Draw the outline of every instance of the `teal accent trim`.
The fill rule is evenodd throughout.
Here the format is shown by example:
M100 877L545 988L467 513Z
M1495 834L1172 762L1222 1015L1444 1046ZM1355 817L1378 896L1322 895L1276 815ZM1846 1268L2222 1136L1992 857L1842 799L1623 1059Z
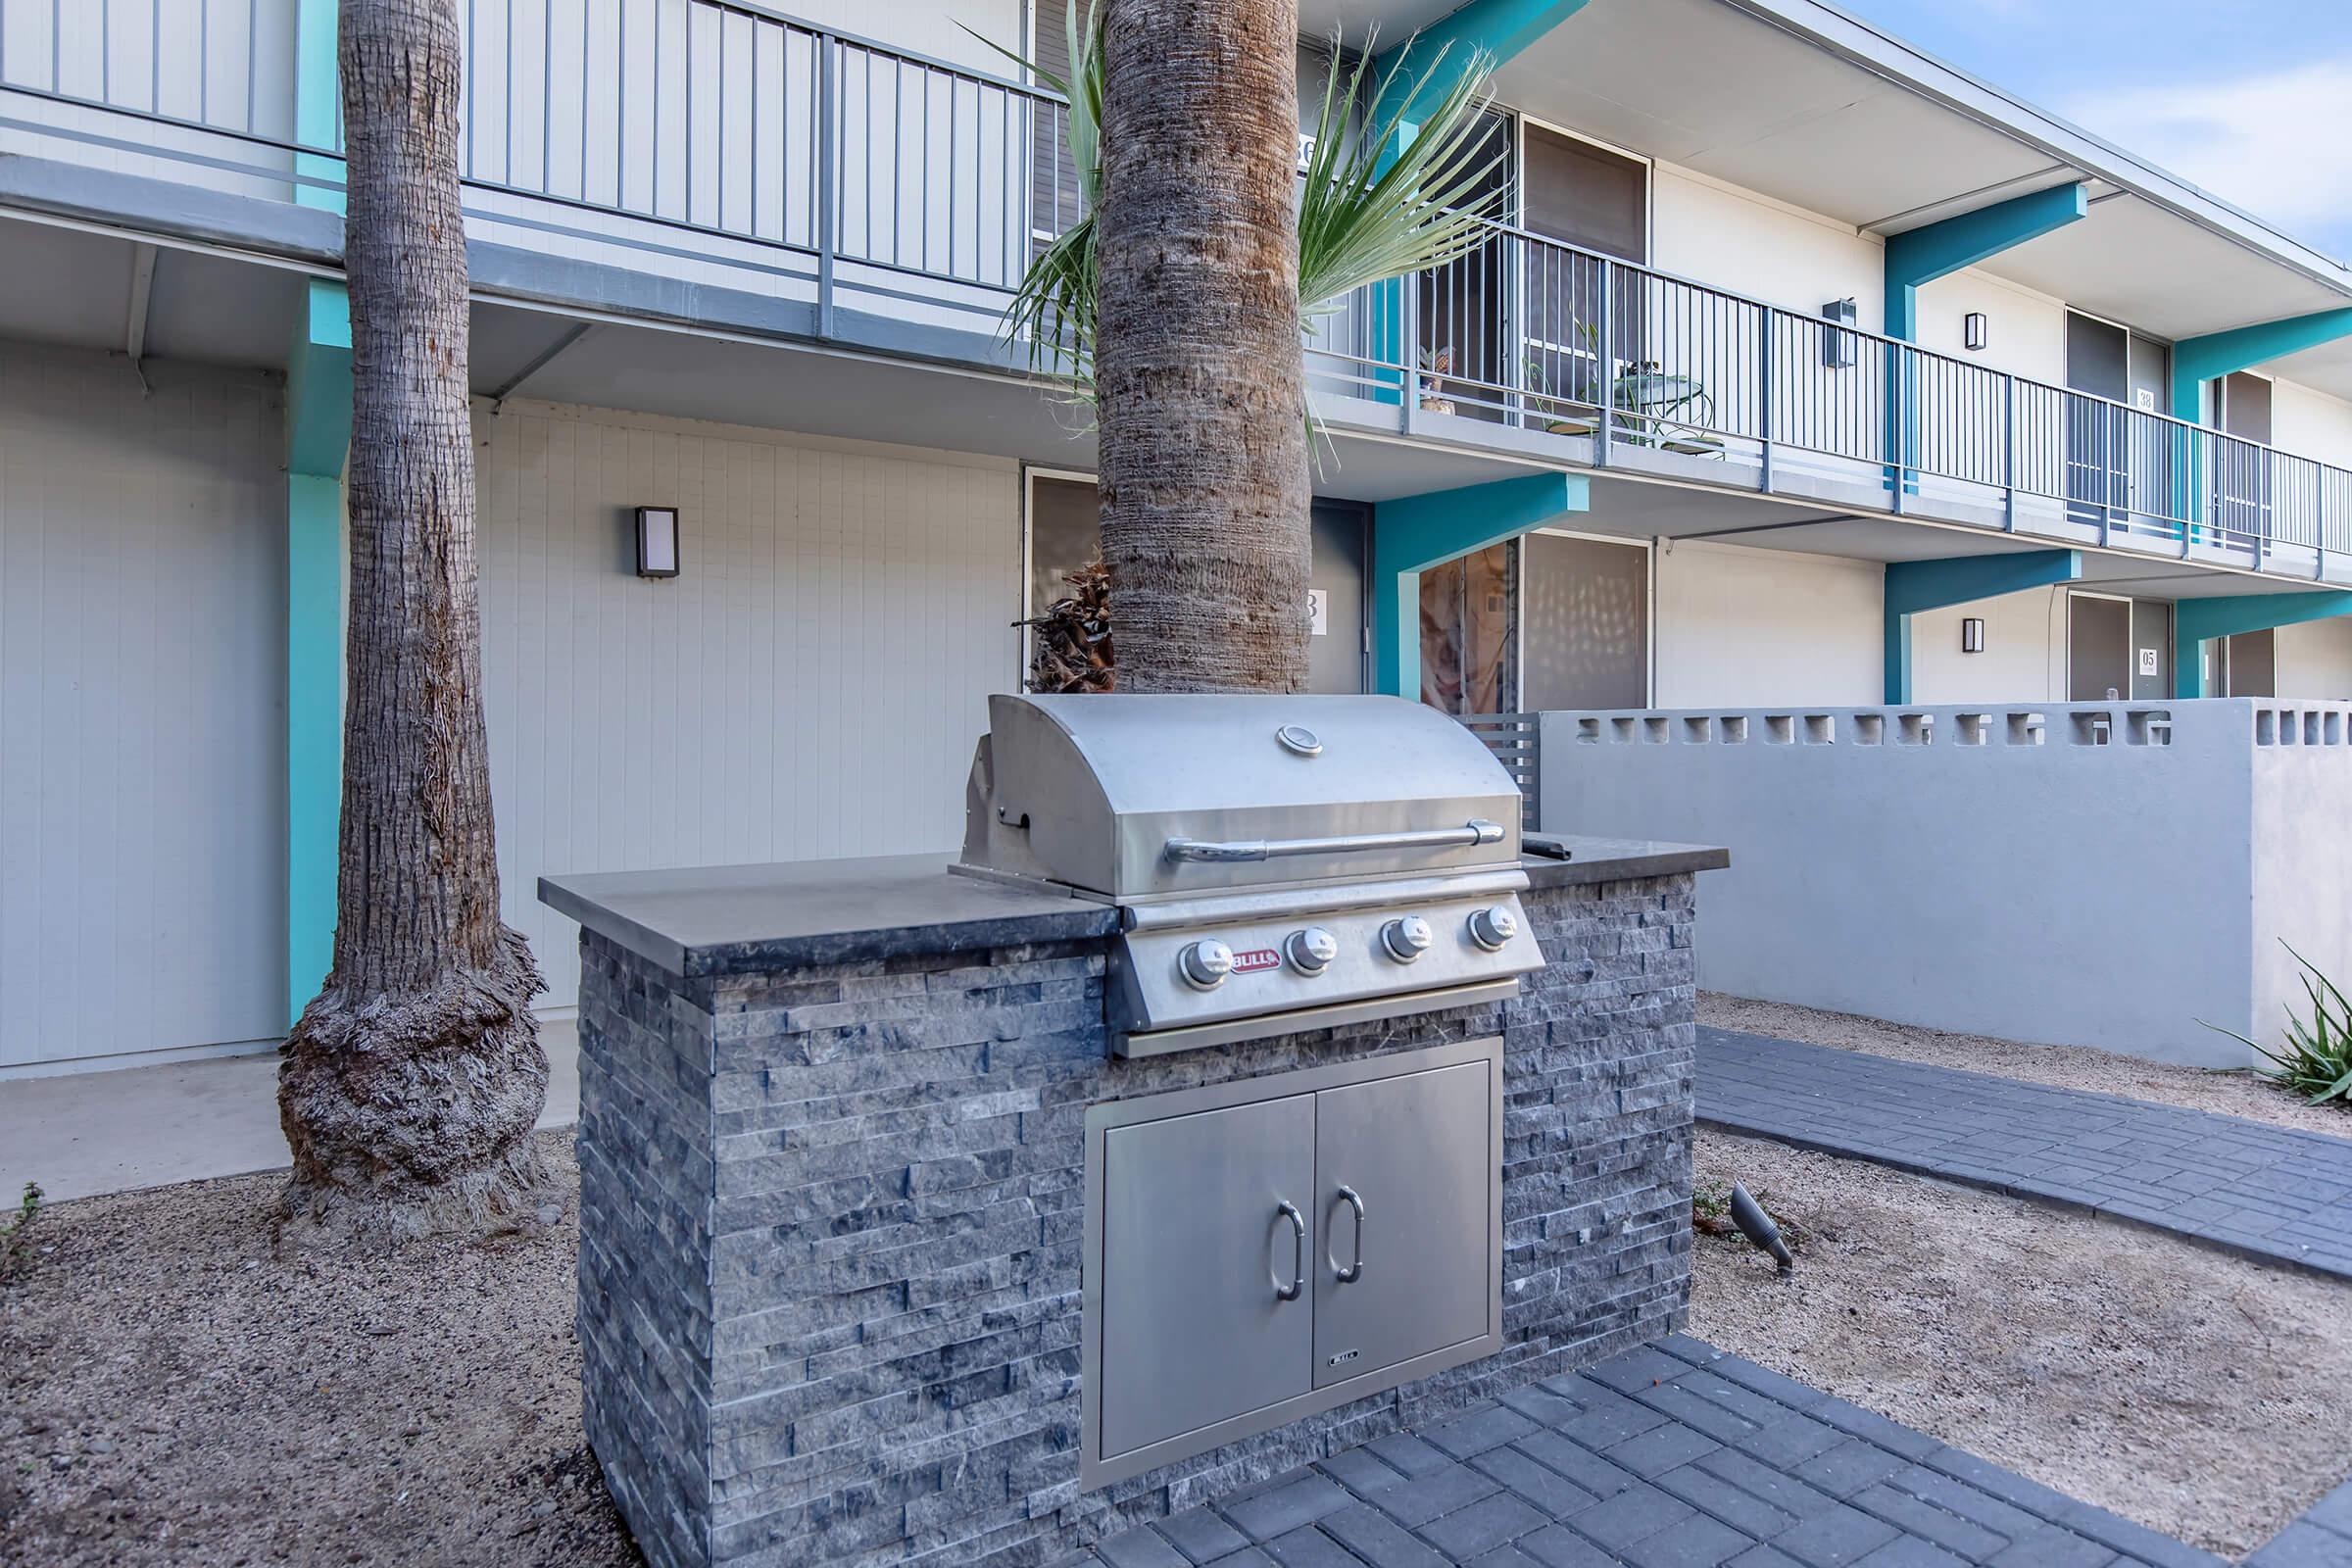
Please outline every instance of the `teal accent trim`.
M313 279L309 281L304 325L297 333L289 357L286 389L287 466L289 472L336 478L342 474L351 427L351 338L348 297L341 284Z
M1557 517L1589 510L1590 484L1584 477L1554 471L1377 503L1373 514L1372 577L1376 690L1393 695L1419 696L1419 577L1423 570L1526 533Z
M2203 644L2221 638L2352 613L2352 591L2317 591L2285 594L2223 596L2180 600L2175 607L2175 696L2185 701L2205 696Z
M338 0L300 0L296 18L295 140L305 147L339 148ZM293 187L295 204L343 214L346 205L342 191L300 182ZM295 172L339 182L343 174L340 159L297 152L295 159Z
M2206 390L2208 383L2256 365L2352 336L2352 307L2265 322L2177 341L2173 349L2173 416L2198 423L2210 423Z
M287 835L287 969L289 1023L318 991L331 965L337 896L344 685L344 564L346 550L341 481L352 423L351 336L347 296L341 285L313 279L308 285L303 318L289 352L286 408L287 478L287 667L286 678Z
M1425 100L1442 96L1466 61L1482 55L1494 65L1505 62L1584 8L1589 0L1469 0L1453 12L1423 28L1397 47L1380 54L1373 63L1374 77L1386 83L1369 118L1374 124L1384 122L1392 113L1401 112L1409 123L1412 111ZM1441 49L1446 50L1446 76L1390 79L1398 58L1432 61Z
M2019 591L2081 580L2081 554L2076 551L2059 549L1971 557L1888 563L1885 569L1885 701L1890 705L1908 705L1913 699L1912 616L1921 612L1992 598Z
M1887 237L1884 258L1885 336L1913 344L1918 338L1918 292L1921 287L2087 216L2087 185L2077 183L2031 193ZM1886 347L1886 450L1904 466L1887 470L1886 480L1899 504L1902 492L1917 493L1917 477L1906 466L1921 443L1917 366L1902 350Z
M1911 343L1917 340L1917 289L2087 216L2087 185L2079 183L2032 193L1890 236L1885 249L1886 335Z

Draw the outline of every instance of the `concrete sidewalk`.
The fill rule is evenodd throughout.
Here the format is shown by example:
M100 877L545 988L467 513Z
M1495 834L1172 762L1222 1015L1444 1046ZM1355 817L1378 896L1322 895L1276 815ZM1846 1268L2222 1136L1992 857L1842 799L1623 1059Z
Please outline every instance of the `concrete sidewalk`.
M0 1082L0 1209L11 1209L26 1181L38 1182L49 1201L285 1167L291 1159L279 1126L275 1095L278 1056L269 1054L158 1066ZM552 1070L541 1127L569 1126L577 1119L576 1025L568 1018L540 1024Z

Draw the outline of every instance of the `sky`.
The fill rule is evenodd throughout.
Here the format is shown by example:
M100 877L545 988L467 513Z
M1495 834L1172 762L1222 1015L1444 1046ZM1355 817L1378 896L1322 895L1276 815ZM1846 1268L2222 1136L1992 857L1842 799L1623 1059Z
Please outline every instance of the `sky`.
M2352 259L2352 0L1833 0L1849 13L2042 110L2050 112L2203 188L2335 259Z

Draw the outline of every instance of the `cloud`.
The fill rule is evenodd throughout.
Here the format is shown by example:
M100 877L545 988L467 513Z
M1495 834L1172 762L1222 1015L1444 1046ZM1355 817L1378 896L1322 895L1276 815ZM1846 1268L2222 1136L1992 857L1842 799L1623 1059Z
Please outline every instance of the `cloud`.
M2079 95L2061 106L2068 119L2289 232L2322 232L2340 241L2352 228L2352 56L2220 82L2113 89Z

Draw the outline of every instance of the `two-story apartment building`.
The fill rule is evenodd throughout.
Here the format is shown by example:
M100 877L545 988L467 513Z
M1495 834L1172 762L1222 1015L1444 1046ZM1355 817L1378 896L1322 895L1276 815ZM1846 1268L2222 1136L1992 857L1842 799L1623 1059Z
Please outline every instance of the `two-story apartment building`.
M1811 0L1304 0L1301 78L1319 86L1324 48L1391 49L1421 26L1498 60L1490 134L1505 162L1489 243L1442 272L1368 292L1318 322L1307 345L1318 416L1314 684L1416 693L1454 710L2351 694L2352 271L2201 191ZM509 919L531 935L561 1008L574 986L572 932L531 897L542 872L907 851L955 843L983 696L1021 679L1023 618L1094 549L1087 422L1000 329L1010 287L1076 205L1054 95L1015 77L989 40L1058 59L1061 0L798 0L795 13L730 0L470 0L465 122L488 719ZM0 1L0 1075L266 1047L323 975L331 928L341 678L339 481L349 417L330 0ZM678 574L637 573L632 519L642 507L677 510Z

